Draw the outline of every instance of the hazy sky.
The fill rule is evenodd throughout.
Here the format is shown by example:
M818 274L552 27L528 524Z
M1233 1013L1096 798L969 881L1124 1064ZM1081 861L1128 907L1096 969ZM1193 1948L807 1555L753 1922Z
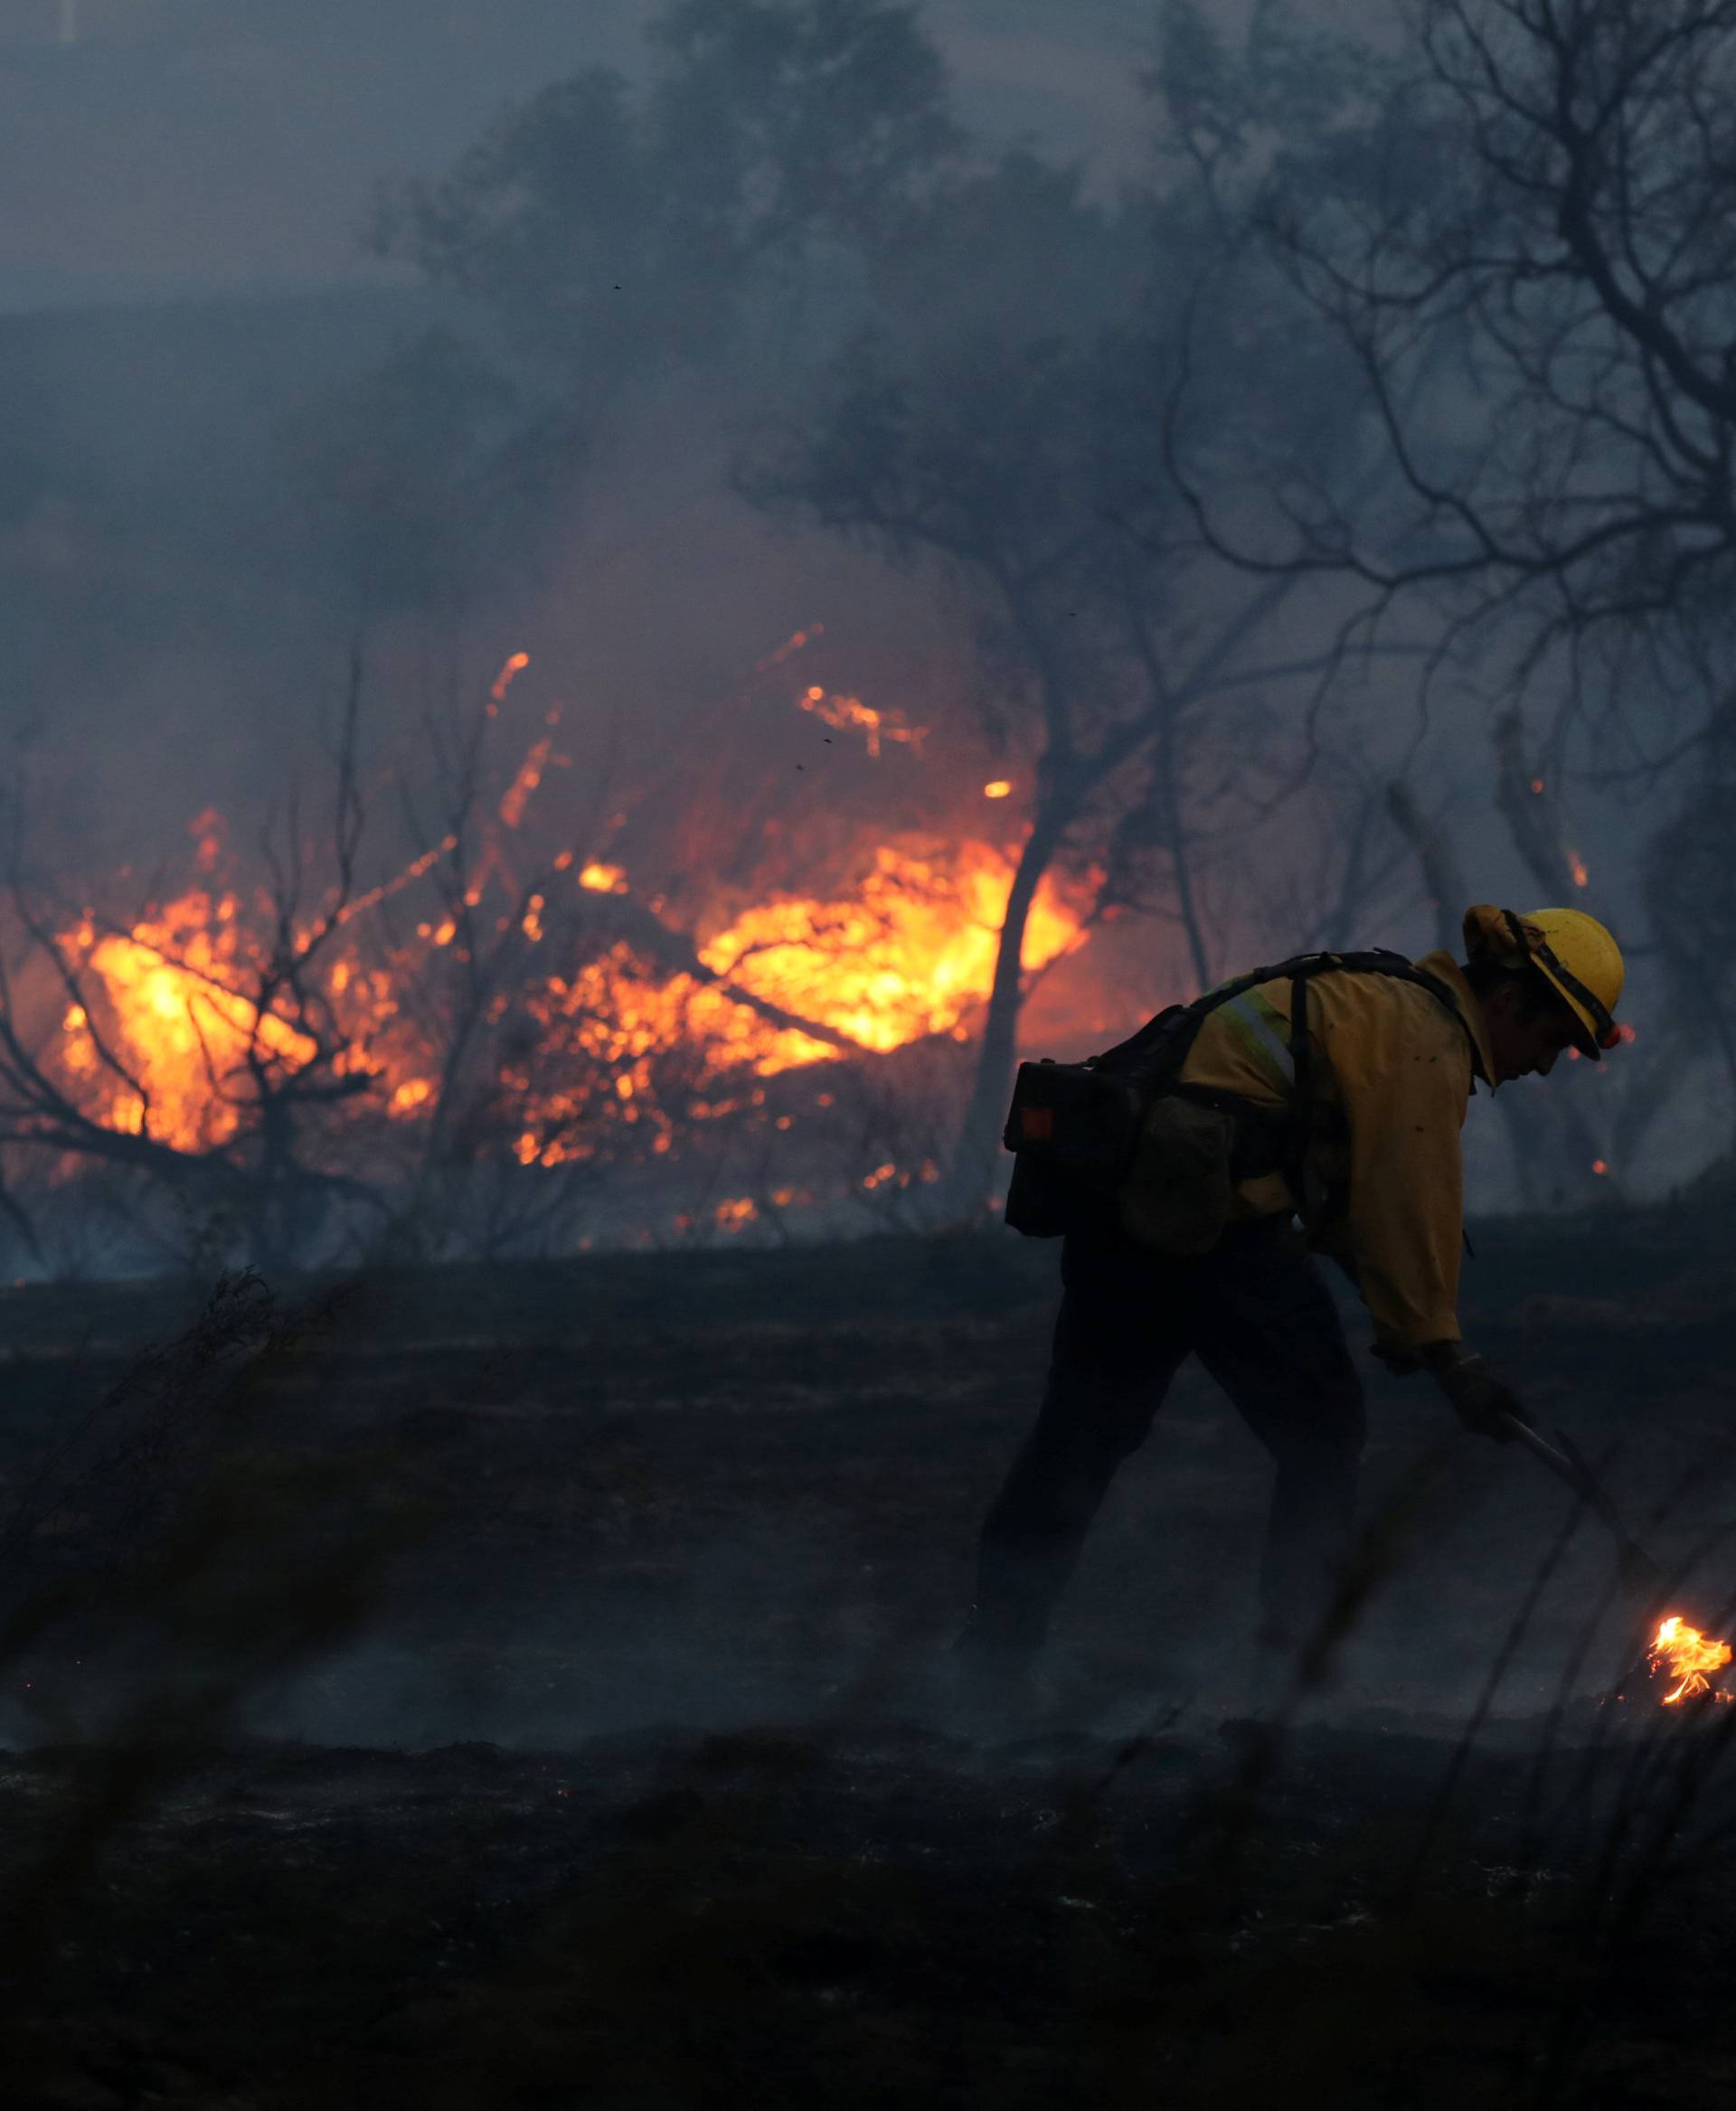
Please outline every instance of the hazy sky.
M590 62L632 71L642 63L642 29L659 0L0 0L0 308L326 284L377 272L357 243L377 184L444 167L507 101ZM1052 150L1107 161L1138 151L1141 115L1132 75L1147 50L1154 11L1144 0L930 0L924 19L957 70L966 119L1002 138L1033 133Z

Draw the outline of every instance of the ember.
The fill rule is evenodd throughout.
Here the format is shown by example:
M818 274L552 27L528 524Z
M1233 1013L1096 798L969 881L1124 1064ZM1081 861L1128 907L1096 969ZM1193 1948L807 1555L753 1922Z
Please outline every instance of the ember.
M1674 1614L1663 1620L1647 1655L1654 1673L1675 1682L1673 1689L1662 1697L1665 1706L1709 1695L1716 1701L1728 1701L1733 1697L1713 1685L1710 1675L1731 1663L1732 1648L1727 1642L1711 1640Z
M906 744L920 752L928 729L910 725L900 712L870 707L855 695L829 695L820 685L808 687L798 700L799 708L836 729L860 731L863 736L868 755L879 758L883 741Z

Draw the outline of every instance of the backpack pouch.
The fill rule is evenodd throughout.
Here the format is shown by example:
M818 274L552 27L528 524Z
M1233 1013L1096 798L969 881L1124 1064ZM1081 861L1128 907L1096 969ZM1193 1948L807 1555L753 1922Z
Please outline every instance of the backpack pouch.
M1130 1171L1118 1202L1122 1227L1136 1242L1152 1251L1175 1258L1197 1257L1213 1247L1229 1224L1233 1204L1231 1158L1237 1137L1236 1121L1229 1113L1179 1097L1158 1097L1148 1104L1139 1130Z

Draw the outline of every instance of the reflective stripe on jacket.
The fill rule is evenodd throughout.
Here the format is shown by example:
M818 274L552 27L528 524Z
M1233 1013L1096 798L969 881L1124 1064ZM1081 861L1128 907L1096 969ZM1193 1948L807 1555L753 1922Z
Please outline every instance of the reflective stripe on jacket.
M1328 971L1309 978L1307 1004L1314 1126L1310 1165L1325 1193L1311 1227L1311 1244L1342 1261L1355 1280L1382 1342L1406 1347L1460 1338L1456 1311L1463 1230L1462 1125L1475 1075L1492 1076L1492 1061L1480 1008L1449 953L1430 952L1415 964L1448 987L1464 1025L1422 986L1376 974ZM1231 1091L1262 1104L1283 1104L1294 1075L1289 1049L1290 983L1266 983L1208 1013L1182 1068L1181 1081ZM1237 1192L1237 1213L1243 1219L1293 1211L1297 1203L1282 1174L1242 1182Z

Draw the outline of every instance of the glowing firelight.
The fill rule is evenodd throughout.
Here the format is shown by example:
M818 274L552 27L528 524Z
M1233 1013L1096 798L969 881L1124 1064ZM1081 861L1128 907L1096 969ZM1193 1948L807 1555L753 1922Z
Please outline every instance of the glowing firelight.
M1570 868L1574 886L1578 889L1583 889L1589 884L1589 872L1584 861L1577 851L1570 851L1568 854Z
M948 859L911 854L887 844L875 852L875 864L853 898L842 900L784 899L751 909L701 947L703 963L736 985L804 1018L842 1032L866 1050L886 1052L920 1036L952 1032L988 991L1014 872L1009 862L989 845L964 843ZM1035 897L1021 948L1025 970L1039 969L1085 941L1082 925L1045 878Z
M1591 1170L1596 1176L1605 1176L1609 1172L1608 1163L1599 1157L1592 1162Z
M238 1126L237 1107L212 1080L237 1070L251 1049L259 1058L292 1072L313 1060L312 1040L276 1012L260 1015L233 985L244 981L252 964L253 945L241 927L235 897L193 889L124 932L98 933L89 922L70 935L69 951L86 964L108 999L116 1018L107 1044L126 1076L103 1062L85 1008L73 1004L63 1016L62 1060L72 1082L85 1088L92 1111L108 1126L192 1150L226 1142Z
M1719 1701L1728 1701L1733 1697L1712 1685L1710 1675L1731 1663L1732 1650L1729 1643L1712 1640L1674 1614L1662 1621L1648 1654L1654 1672L1675 1682L1674 1689L1662 1697L1666 1706L1711 1693Z
M835 729L861 731L870 758L879 759L882 742L904 743L920 754L928 729L910 725L899 711L876 709L853 695L829 694L818 685L809 687L797 701L800 709Z
M491 687L490 695L496 704L504 700L512 683L530 664L529 655L522 650L513 653L505 661Z
M531 749L512 783L498 803L499 818L510 829L517 829L532 799L552 761L560 762L564 759L552 755L552 732L538 740ZM558 723L559 707L548 713L548 722L552 727Z
M811 640L823 635L825 627L823 623L816 621L804 629L798 629L772 652L756 664L754 672L762 673L781 663L807 646Z
M993 985L1015 854L982 840L882 843L854 882L840 875L822 895L725 893L657 938L664 898L649 894L633 930L598 953L584 947L603 927L571 919L571 896L524 872L530 807L551 770L569 766L554 745L562 713L552 706L484 825L469 869L443 875L403 924L387 915L355 928L459 852L452 831L387 878L329 909L326 921L287 935L272 898L234 880L223 817L209 808L192 825L197 876L184 892L126 926L105 927L90 909L54 938L69 988L47 1062L87 1118L189 1152L220 1151L241 1136L248 1116L304 1070L324 1069L312 1091L353 1119L424 1122L439 1111L446 963L471 966L488 933L511 933L539 950L515 987L495 991L486 1021L504 1028L488 1085L510 1098L521 1164L548 1166L590 1158L629 1132L636 1149L661 1154L675 1146L677 1122L712 1120L765 1105L764 1079L942 1035L965 1041ZM861 738L871 758L895 743L919 753L926 732L898 712L811 685L797 700L802 712ZM1045 876L1027 909L1019 966L1033 974L1086 944L1090 930L1067 891ZM548 866L589 893L628 894L625 866L565 848ZM733 1231L755 1221L755 1202L738 1196L712 1211L718 1229ZM531 655L509 654L488 692L494 717ZM792 635L761 666L778 665L821 634L817 622ZM936 1177L888 1162L862 1184ZM281 964L286 937L307 954L290 973ZM1012 779L986 784L986 798L1009 797ZM506 896L473 918L487 891Z
M700 1122L762 1103L750 1081L944 1034L963 1040L990 988L1014 868L1010 855L992 844L967 840L942 845L882 844L858 883L815 898L782 894L724 909L692 935L693 969L675 972L625 938L578 963L562 950L558 896L527 891L516 914L523 935L547 958L488 1014L498 1021L511 1002L532 1036L525 1052L504 1059L497 1080L524 1118L515 1151L523 1164L558 1164L603 1150L609 1135L629 1129L659 1154L674 1147L676 1114L659 1082L674 1056L684 1078L684 1118ZM90 1118L189 1151L219 1149L235 1138L258 1095L261 1064L281 1079L324 1058L303 1022L319 1019L335 1039L332 1076L367 1079L373 1088L344 1103L354 1119L373 1108L393 1122L418 1122L435 1112L440 1050L426 1039L419 977L468 938L454 908L429 912L380 958L351 919L427 875L453 845L449 836L334 917L334 940L309 970L302 997L274 996L263 1015L249 996L271 960L271 903L238 889L196 886L125 928L104 929L89 915L57 938L84 999L62 1004L52 1063ZM1021 964L1033 973L1085 944L1089 928L1060 887L1045 877L1029 910ZM625 894L625 868L592 860L574 875L586 891ZM479 880L465 891L466 909L477 907Z

